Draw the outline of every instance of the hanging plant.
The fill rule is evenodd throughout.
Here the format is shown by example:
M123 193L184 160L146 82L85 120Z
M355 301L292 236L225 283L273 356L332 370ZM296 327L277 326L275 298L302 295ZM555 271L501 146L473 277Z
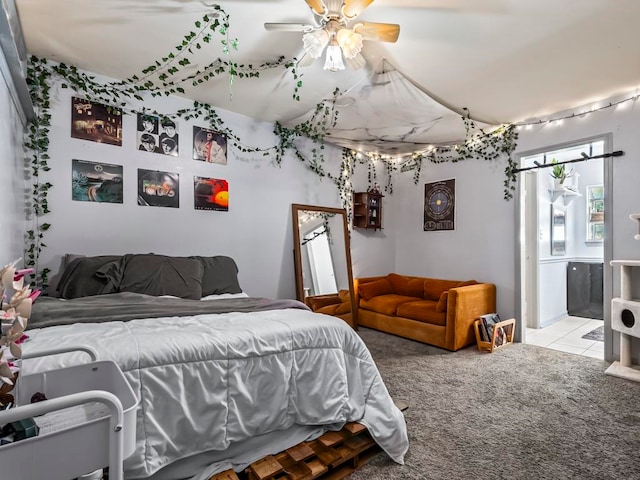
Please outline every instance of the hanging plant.
M294 78L294 99L300 100L298 91L303 82L297 72L295 59L288 61L283 57L257 65L236 63L230 56L231 50L237 50L238 40L229 36L229 15L218 5L210 5L211 11L194 22L194 29L185 35L172 51L151 63L139 73L123 80L104 83L97 82L95 77L63 63L52 63L34 56L29 58L27 80L36 116L35 120L29 125L25 140L33 184L28 204L28 218L33 226L26 233L25 263L37 272L32 284L46 288L50 269L38 267L39 256L45 247L44 236L52 225L42 221L42 216L50 213L47 196L52 183L41 181L42 174L50 170L48 163L49 131L51 118L50 107L50 90L54 80L59 81L61 88L71 88L90 101L103 104L120 113L142 113L171 119L182 118L187 120L201 117L213 129L226 135L229 142L241 152L262 152L266 155L276 148L255 148L245 145L222 120L210 105L194 100L193 106L173 113L131 107L130 100L144 101L143 94L154 97L185 93L184 85L196 86L225 74L229 76L230 92L234 78L256 78L266 69L285 68ZM221 43L223 52L228 58L218 58L193 73L194 55L206 45L211 43L216 33L222 36Z
M136 114L140 113L173 119L201 119L213 129L225 135L230 143L242 153L260 153L273 156L275 164L280 165L286 153L290 151L313 172L321 178L327 177L336 185L344 208L350 213L351 197L353 190L352 179L358 164L367 164L369 189L377 182L377 167L381 165L386 176L385 191L391 194L393 190L393 179L398 171L414 171L414 182L418 184L424 158L436 163L476 157L491 160L505 153L508 159L505 184L505 199L511 198L514 189L516 164L509 158L514 149L517 136L513 125L507 125L491 132L470 133L476 128L468 114L462 117L468 133L464 144L451 147L441 147L412 155L409 161L401 164L389 157L373 153L362 155L350 149L343 149L339 171L335 174L327 170L324 157L325 138L338 121L337 100L342 93L339 89L334 90L332 99L320 102L308 120L290 129L276 122L273 130L279 141L273 147L257 148L246 145L223 121L212 106L195 100L191 107L172 112L161 112L129 104L133 101L144 102L143 95L166 96L185 93L185 85L197 86L226 73L231 87L235 78L257 78L265 69L284 68L291 73L294 81L293 99L300 100L299 90L302 86L302 80L296 69L296 59L287 60L283 57L256 65L235 63L229 53L238 48L238 41L229 37L229 17L219 5L211 5L212 10L194 23L194 30L187 33L172 51L151 63L139 73L124 80L102 83L96 81L95 77L63 63L55 64L34 56L29 59L28 82L37 117L29 127L26 144L30 154L28 160L32 171L33 187L29 204L32 227L27 233L27 264L38 272L35 283L46 287L50 270L38 268L39 255L45 246L44 234L51 226L40 218L49 213L47 194L52 185L41 180L41 175L49 170L48 141L50 122L50 89L54 79L60 82L61 88L71 88L90 101L103 104L122 113ZM218 58L193 72L194 55L206 45L211 43L216 33L222 36L221 42L223 53L229 58ZM295 143L298 138L307 138L314 145L304 153Z
M330 178L337 186L343 206L348 212L352 188L351 182L345 181L345 172L353 173L356 163L366 163L368 170L368 185L370 189L377 181L377 172L376 165L382 165L386 175L385 192L393 194L393 179L398 171L402 172L413 171L413 182L418 185L424 159L436 164L446 162L456 162L473 158L492 161L504 156L508 160L505 169L504 200L512 199L515 188L517 165L511 156L517 145L518 134L515 125L503 125L489 132L477 128L466 108L462 117L465 128L465 143L449 146L430 147L427 151L414 153L399 162L392 157L370 152L361 154L350 149L343 149L343 158L338 175L327 172L323 166L324 160L322 153L326 136L329 135L330 128L337 124L338 112L335 106L341 91L337 88L333 93L333 99L320 102L309 119L291 128L287 128L277 123L273 131L280 141L276 149L276 163L280 164L287 150L292 150L295 156L317 175ZM311 151L311 158L304 154L297 145L295 140L299 137L304 137L310 140L316 145Z

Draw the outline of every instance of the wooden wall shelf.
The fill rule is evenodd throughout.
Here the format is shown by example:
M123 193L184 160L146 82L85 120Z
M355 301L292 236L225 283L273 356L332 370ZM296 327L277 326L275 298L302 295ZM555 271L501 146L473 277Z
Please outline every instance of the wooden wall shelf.
M382 229L382 201L383 195L379 193L369 192L353 192L353 226L358 228L373 229Z

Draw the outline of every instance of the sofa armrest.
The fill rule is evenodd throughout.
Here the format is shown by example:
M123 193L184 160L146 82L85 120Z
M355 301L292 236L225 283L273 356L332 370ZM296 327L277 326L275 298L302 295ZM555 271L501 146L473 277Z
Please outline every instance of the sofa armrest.
M475 342L475 337L473 329L474 320L478 317L485 314L496 312L496 288L494 284L484 283L479 284L449 289L447 308L446 337L446 343L453 351Z
M354 284L355 302L356 308L359 307L359 304L361 297L359 293L359 285L367 283L376 281L381 279L385 279L388 277L385 275L381 276L354 278Z
M316 311L323 307L330 305L343 303L338 294L327 294L325 295L307 296L304 300L305 303L312 311Z

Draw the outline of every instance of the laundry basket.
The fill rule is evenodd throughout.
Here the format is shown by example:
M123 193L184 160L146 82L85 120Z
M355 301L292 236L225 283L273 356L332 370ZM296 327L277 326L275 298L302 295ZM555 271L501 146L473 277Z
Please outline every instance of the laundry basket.
M107 466L110 480L122 480L122 460L134 453L135 443L137 398L118 366L113 361L95 361L90 363L27 375L21 375L17 385L16 400L18 407L0 412L0 426L15 421L38 416L49 413L55 420L62 410L73 413L72 407L89 405L102 407L106 414L97 414L97 418L80 423L69 421L68 416L64 423L50 425L46 433L33 437L0 446L0 462L3 480L68 480ZM37 392L43 392L47 400L30 404L31 396Z

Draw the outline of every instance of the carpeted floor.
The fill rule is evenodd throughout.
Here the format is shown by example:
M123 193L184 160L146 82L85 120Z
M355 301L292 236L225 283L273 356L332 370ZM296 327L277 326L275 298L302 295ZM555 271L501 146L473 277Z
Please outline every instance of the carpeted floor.
M394 463L382 453L351 476L349 480L441 479L445 480L488 479L628 480L640 478L640 384L603 374L608 364L604 361L524 344L509 345L491 354L470 347L457 352L450 352L361 327L359 333L369 347L391 395L410 406L405 412L410 444L403 466Z

